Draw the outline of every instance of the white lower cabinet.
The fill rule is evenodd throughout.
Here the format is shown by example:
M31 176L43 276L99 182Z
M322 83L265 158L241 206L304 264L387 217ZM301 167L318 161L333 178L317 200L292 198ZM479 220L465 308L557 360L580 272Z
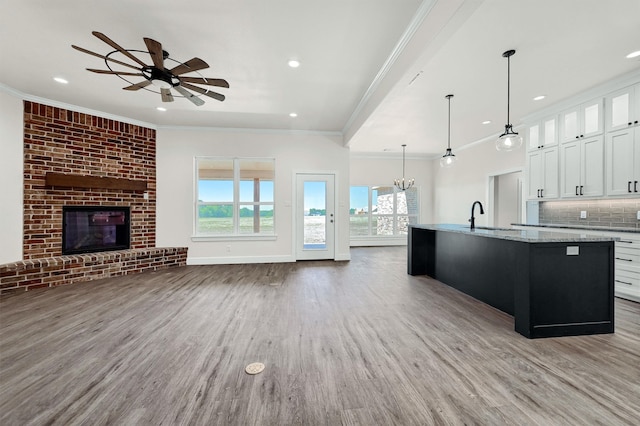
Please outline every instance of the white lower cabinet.
M608 237L619 238L615 243L615 271L614 276L615 296L637 302L640 302L640 233L614 232L565 228L533 227L528 226L524 227L518 226L514 226L515 229L529 230L534 229L539 231L556 232L563 232L577 234L599 235Z

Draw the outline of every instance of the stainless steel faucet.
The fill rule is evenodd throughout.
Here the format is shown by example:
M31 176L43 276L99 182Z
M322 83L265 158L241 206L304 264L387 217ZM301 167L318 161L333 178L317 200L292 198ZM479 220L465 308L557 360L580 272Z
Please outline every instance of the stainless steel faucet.
M471 217L469 220L470 224L471 222L470 229L473 230L475 229L475 222L474 211L476 204L479 205L480 210L480 214L484 214L483 206L482 205L480 201L476 201L472 204L471 213Z

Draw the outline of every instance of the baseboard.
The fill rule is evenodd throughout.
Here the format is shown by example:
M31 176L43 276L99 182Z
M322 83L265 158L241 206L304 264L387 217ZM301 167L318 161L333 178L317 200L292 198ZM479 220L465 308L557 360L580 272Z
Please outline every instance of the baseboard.
M296 260L293 256L287 255L283 255L277 256L258 257L254 256L234 257L187 257L187 265L206 265L229 264L242 264L265 263L280 263L295 262Z

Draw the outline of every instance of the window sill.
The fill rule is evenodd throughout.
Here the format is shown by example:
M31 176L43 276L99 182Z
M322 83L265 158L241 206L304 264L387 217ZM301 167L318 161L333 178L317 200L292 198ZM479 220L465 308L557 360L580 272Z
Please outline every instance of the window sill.
M191 240L195 242L205 242L228 241L273 241L277 240L277 234L268 235L246 234L236 234L232 235L195 235L191 237Z

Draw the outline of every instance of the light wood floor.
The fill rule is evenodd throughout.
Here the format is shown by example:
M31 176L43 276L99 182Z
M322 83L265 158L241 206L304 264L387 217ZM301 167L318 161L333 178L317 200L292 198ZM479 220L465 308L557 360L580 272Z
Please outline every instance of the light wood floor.
M293 264L218 266L191 266L13 295L0 300L0 425L137 425L343 425L511 424L516 425L640 425L640 304L616 299L616 334L529 340L513 331L513 318L427 277L412 277L406 274L406 248L353 248L351 262L300 262ZM257 376L246 375L243 368L251 362L264 362L266 370Z

